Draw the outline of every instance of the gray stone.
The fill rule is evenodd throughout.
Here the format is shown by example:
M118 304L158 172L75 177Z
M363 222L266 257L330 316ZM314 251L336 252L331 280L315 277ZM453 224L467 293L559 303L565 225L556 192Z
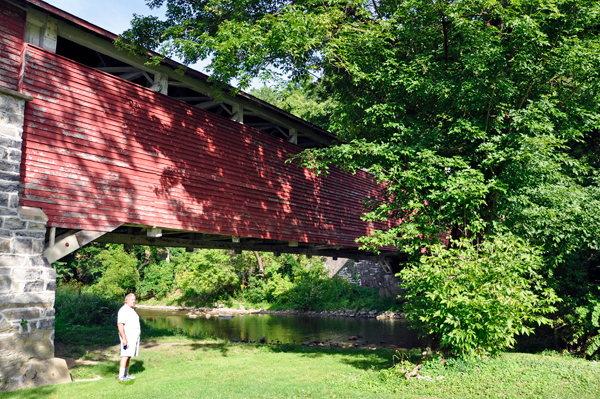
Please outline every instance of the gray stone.
M0 237L13 238L14 236L14 232L10 230L6 229L0 229Z
M39 281L44 279L44 270L39 268L15 268L13 271L13 275L16 281Z
M2 359L2 362L0 362L0 372L5 376L4 370L2 368L10 365L16 363L18 367L19 363L27 360L29 356L21 351L22 347L22 342L16 334L9 335L0 335L0 359Z
M32 240L28 238L15 238L12 243L12 252L18 254L32 254Z
M29 221L28 224L27 229L32 231L39 230L43 232L45 235L46 227L45 223L44 223Z
M18 192L19 188L19 184L15 183L4 182L0 182L0 192L8 193L11 192Z
M20 171L20 164L18 163L8 162L4 160L0 159L0 171L10 172L15 173L19 173Z
M53 316L52 318L48 318L39 320L37 323L37 329L40 330L54 330L55 324L55 320Z
M20 215L22 219L36 221L41 222L45 224L48 220L48 218L40 208L24 206L20 206L18 210Z
M19 328L8 321L9 320L5 318L1 320L0 321L0 334L14 334L18 333L19 329Z
M11 290L12 283L12 279L10 277L6 276L4 277L0 277L0 294L6 294L10 292Z
M44 240L42 239L40 240L33 240L32 247L32 252L35 254L42 254L44 250Z
M47 283L46 287L46 291L55 291L56 289L56 281L51 281Z
M35 292L44 291L44 285L45 285L43 281L38 281L34 282L26 282L22 290L24 292Z
M46 275L45 278L50 280L55 281L57 276L56 269L52 268L48 268L44 270Z
M6 380L10 382L1 388L0 386L0 390L10 391L31 387L38 387L48 385L71 382L71 377L65 359L52 358L45 360L30 360L9 374L6 374L1 367L0 372L7 377Z
M4 221L3 229L18 230L22 230L26 229L27 225L27 222L22 220L19 218L6 218Z
M37 305L41 307L48 307L53 305L55 297L55 292L51 291L44 291L40 292L25 293L21 292L11 295L6 295L0 296L0 309L2 306L9 307L17 307L19 306L24 307L26 306L31 307Z
M4 238L0 238L0 253L10 253L11 249L11 240L9 239Z
M8 320L16 321L36 319L40 318L40 313L41 309L36 307L32 308L27 308L7 309L2 312Z
M7 148L14 149L21 149L22 141L9 138L0 136L0 146Z
M0 109L4 109L6 112L19 114L23 114L23 107L24 101L16 99L17 98L10 97L4 94L0 94Z
M17 194L12 194L10 195L9 208L16 210L18 206L19 198Z
M55 315L55 310L56 309L52 308L41 309L41 316L44 317L54 317Z
M16 267L20 267L24 266L29 259L29 257L21 255L14 255L0 254L0 267L5 266Z
M33 231L23 230L25 231L21 231L15 232L15 236L18 237L31 238L41 240L45 239L45 232L37 231Z
M0 180L4 180L10 182L14 182L18 183L20 180L20 174L16 173L12 173L8 172L0 171Z
M7 137L18 138L20 138L22 134L22 130L17 127L12 126L0 125L0 135Z
M9 267L0 267L0 276L7 276L12 275L12 271L13 269Z
M5 193L0 193L0 207L9 207L10 202L10 198L9 194ZM1 224L0 222L0 226L1 228Z
M22 157L22 153L20 150L14 149L15 150L11 150L8 155L8 160L11 161L18 162L20 163Z
M41 342L44 340L44 335L43 331L41 331L34 328L38 324L34 321L30 324L32 324L32 332L29 333L26 338L26 343L30 343Z
M10 208L0 207L0 215L5 216L18 216L16 209ZM11 203L12 201L12 195L11 197ZM11 205L10 203L9 205Z
M0 114L0 124L16 126L22 126L24 123L24 116L22 115L17 114L13 113L4 113Z
M52 268L52 266L45 257L41 256L42 255L38 255L29 258L30 264L33 267Z

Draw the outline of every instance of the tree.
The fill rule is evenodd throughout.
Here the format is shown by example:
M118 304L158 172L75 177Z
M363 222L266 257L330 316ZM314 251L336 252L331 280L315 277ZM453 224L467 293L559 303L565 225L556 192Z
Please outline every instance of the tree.
M289 84L281 85L276 88L265 86L260 89L252 89L249 93L255 96L320 127L327 130L331 129L331 121L332 115L336 110L336 105L334 100L327 97L323 85L316 82L309 81L293 84Z
M475 247L509 231L525 240L526 245L541 248L544 264L542 270L549 284L568 302L556 321L584 328L564 339L583 348L592 340L593 330L582 325L598 325L590 296L595 296L599 262L600 200L598 151L600 120L600 3L590 0L459 1L311 0L269 2L258 0L201 0L191 3L175 0L148 0L151 8L167 4L167 20L136 16L120 43L135 51L145 47L177 55L189 63L211 55L213 79L228 82L235 77L244 89L252 77L283 74L298 82L315 75L323 94L336 102L329 127L347 142L333 147L307 151L301 157L302 164L324 173L331 163L349 170L366 169L385 185L379 197L368 199L365 220L401 220L392 228L360 239L367 249L393 244L410 254L412 262L418 263L423 250L450 237L455 242L465 237ZM575 314L572 309L582 307L589 311ZM577 277L565 285L564 276Z

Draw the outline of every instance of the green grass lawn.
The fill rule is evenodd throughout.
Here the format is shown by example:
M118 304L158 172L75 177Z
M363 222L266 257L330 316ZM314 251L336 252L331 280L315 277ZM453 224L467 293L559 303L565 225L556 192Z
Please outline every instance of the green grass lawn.
M395 351L383 349L347 349L307 347L288 345L281 346L232 344L224 342L195 340L184 337L158 337L146 342L139 357L132 359L131 373L138 376L134 383L127 385L117 383L118 365L117 361L106 361L74 367L71 372L76 379L102 378L94 381L85 381L0 393L0 399L22 398L279 398L478 398L600 398L600 363L550 353L535 355L512 353L474 363L455 362L444 367L438 362L432 361L421 368L420 377L407 380L391 368ZM73 356L93 360L101 352L113 359L116 348L105 346L94 351L72 351Z

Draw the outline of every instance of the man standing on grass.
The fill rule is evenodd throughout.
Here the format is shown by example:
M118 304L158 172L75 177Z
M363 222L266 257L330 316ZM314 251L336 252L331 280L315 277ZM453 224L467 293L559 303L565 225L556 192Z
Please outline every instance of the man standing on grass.
M121 342L121 355L119 376L118 381L123 382L131 380L136 377L129 375L129 368L130 358L138 355L141 329L138 314L134 311L136 300L135 295L131 293L125 297L125 304L119 309L117 324L119 335Z

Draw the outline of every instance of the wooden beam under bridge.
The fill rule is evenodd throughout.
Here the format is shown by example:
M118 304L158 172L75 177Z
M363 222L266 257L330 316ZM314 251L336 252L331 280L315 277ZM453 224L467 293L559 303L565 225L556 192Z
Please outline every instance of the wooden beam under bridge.
M176 230L162 229L159 237L152 236L152 226L123 226L97 238L94 242L105 243L111 243L129 245L141 245L167 247L179 247L189 249L219 249L239 251L256 251L265 252L299 254L310 256L319 256L380 262L384 259L386 264L405 261L407 256L397 251L382 250L380 254L361 250L355 247L349 247L329 245L325 243L321 244L306 243L302 242L273 240L247 237L243 237Z

